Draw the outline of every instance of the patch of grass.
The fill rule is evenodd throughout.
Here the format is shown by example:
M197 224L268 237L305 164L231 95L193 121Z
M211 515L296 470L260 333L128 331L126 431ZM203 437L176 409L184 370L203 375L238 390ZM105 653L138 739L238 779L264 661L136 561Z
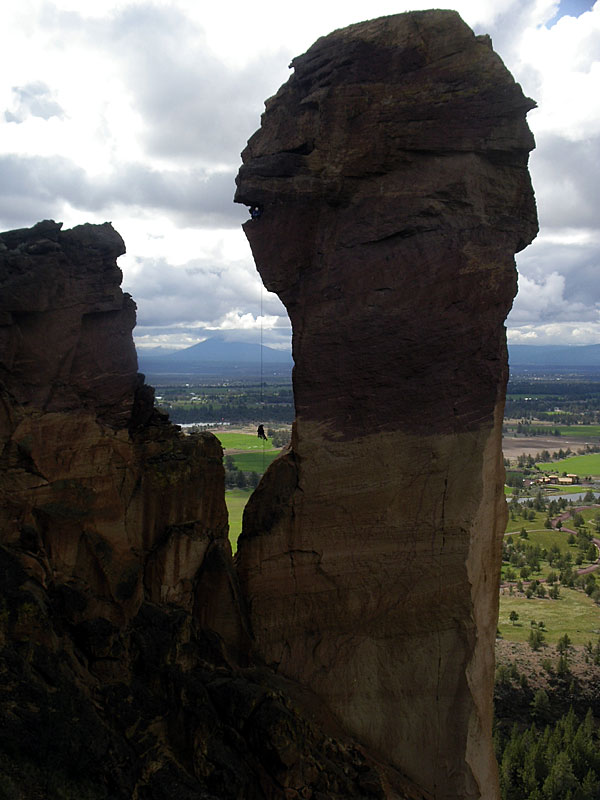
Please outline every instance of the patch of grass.
M517 514L514 514L514 519L512 518L513 514L511 507L509 505L509 517L506 528L506 533L515 533L518 535L522 528L525 528L527 531L534 530L544 529L544 523L547 517L547 512L543 511L535 512L535 518L531 520L526 520L521 516ZM533 510L525 507L521 510L525 510L529 513Z
M255 435L251 434L223 433L215 433L225 450L237 450L262 451L264 443L265 450L272 450L271 440L265 442Z
M600 509L596 506L583 509L578 512L574 512L581 514L588 528L596 535L595 525L590 524L596 517L600 515ZM564 524L568 527L571 520L567 520Z
M510 596L507 592L500 595L500 614L498 628L504 640L519 642L527 642L531 628L530 620L545 622L544 636L547 644L555 645L566 632L574 645L582 645L596 638L600 630L600 608L583 592L561 587L559 600L534 597L530 599L520 596ZM509 618L510 612L514 610L519 616L517 624L513 625Z
M268 467L271 463L279 454L281 450L270 450L263 453L246 453L236 454L232 456L235 465L241 470L245 472L253 471L261 475Z
M572 425L568 426L561 425L557 426L553 426L551 430L558 429L563 436L570 436L576 438L585 438L587 439L596 437L600 437L600 425Z
M568 533L556 530L546 530L544 531L533 531L529 532L527 541L533 544L537 544L541 547L549 550L553 545L557 545L562 553L571 552L575 556L577 549L576 545L568 545Z
M559 474L563 472L576 474L580 476L593 475L597 476L600 475L600 453L593 453L586 455L569 457L560 461L552 462L541 462L536 465L543 471L548 472L553 472Z
M572 494L580 494L586 492L586 487L576 484L574 485L550 485L550 489L557 495ZM551 499L552 493L547 496Z
M233 552L235 553L237 549L237 541L242 529L242 523L243 511L252 492L250 489L232 489L226 491L225 496L226 503L229 515L229 538Z

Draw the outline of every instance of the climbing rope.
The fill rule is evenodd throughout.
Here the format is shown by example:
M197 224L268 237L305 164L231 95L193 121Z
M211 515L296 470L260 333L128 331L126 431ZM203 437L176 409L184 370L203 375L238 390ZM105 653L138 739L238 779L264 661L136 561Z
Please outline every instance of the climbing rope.
M260 403L261 413L264 409L263 370L264 372L263 357L263 284L261 279L260 286L260 399ZM262 439L262 472L264 475L265 469L265 439Z

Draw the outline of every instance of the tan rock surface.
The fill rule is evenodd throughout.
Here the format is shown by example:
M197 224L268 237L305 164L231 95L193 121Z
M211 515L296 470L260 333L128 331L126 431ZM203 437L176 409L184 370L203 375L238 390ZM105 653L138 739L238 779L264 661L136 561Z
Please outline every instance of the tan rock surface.
M131 332L135 322L135 303L120 290L121 274L115 259L126 250L122 240L110 225L85 225L63 232L60 225L48 220L29 229L0 234L0 401L3 414L0 420L0 543L21 547L47 586L53 581L71 582L91 597L86 614L121 622L135 615L145 597L153 601L175 603L191 611L194 603L193 581L208 548L215 542L228 549L226 508L224 502L222 448L210 433L187 438L153 409L153 393L137 372L137 360Z
M491 742L493 650L497 616L500 542L505 520L501 426L507 368L504 322L517 287L513 254L530 242L538 228L526 161L534 143L524 118L533 103L524 96L485 37L475 37L454 12L413 12L356 25L323 38L293 63L294 75L267 103L261 129L248 141L238 179L236 201L261 207L262 215L243 226L265 285L282 298L292 319L296 418L290 451L270 468L247 508L236 560L249 607L257 654L284 675L310 687L355 737L437 798L496 798L499 790Z

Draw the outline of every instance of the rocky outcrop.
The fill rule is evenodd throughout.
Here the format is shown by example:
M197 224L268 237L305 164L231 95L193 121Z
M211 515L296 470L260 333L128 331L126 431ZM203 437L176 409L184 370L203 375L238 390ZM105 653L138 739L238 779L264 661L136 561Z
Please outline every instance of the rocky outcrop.
M221 444L209 433L186 437L153 407L153 392L139 375L131 335L136 306L121 290L116 257L124 251L123 241L110 225L85 225L63 232L60 225L48 220L29 229L0 234L0 782L2 796L16 800L86 797L90 800L257 800L299 797L329 800L353 798L417 797L403 777L373 759L332 724L323 726L318 700L266 668L248 665L248 630L228 541Z
M262 279L283 300L292 321L296 418L290 451L270 468L246 510L237 560L255 639L255 653L278 672L310 688L353 736L437 798L498 798L496 767L491 744L493 648L496 629L501 536L505 525L501 429L507 368L504 322L516 290L515 253L532 241L538 227L527 167L528 154L534 145L524 117L533 106L493 51L488 37L476 37L454 11L412 12L359 24L324 37L293 63L294 75L266 105L260 130L249 140L237 181L236 200L261 210L244 228Z
M86 592L93 607L87 613L120 623L135 616L145 596L154 602L172 602L190 611L194 603L193 580L208 548L228 548L226 508L224 504L222 450L214 436L185 437L153 408L153 392L139 375L131 331L135 323L135 303L120 290L121 274L115 259L125 251L122 239L109 225L85 225L63 232L60 225L47 220L28 230L0 234L0 380L0 470L0 543L22 548L22 561L45 588L53 581L69 582Z

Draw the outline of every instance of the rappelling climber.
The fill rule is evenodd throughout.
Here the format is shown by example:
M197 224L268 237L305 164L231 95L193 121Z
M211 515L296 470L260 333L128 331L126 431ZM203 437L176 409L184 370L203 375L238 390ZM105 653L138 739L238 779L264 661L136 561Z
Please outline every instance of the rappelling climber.
M249 212L252 219L259 219L262 214L262 207L259 205L253 205L249 207Z
M267 437L264 430L264 426L260 423L257 429L257 434L258 438L267 441Z

